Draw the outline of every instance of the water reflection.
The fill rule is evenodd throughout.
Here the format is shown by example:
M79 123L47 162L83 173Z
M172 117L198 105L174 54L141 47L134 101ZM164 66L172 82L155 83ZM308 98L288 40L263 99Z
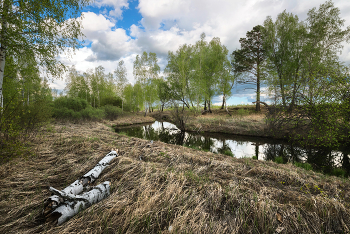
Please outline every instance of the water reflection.
M340 167L350 172L349 148L344 147L340 149L336 150L328 148L303 148L290 144L286 142L256 137L245 137L226 134L203 134L183 132L177 129L175 125L167 122L157 122L150 125L142 125L125 128L116 129L116 132L123 132L130 136L151 140L158 140L169 144L182 145L193 148L229 155L233 155L238 158L255 156L258 160L275 160L276 157L282 157L284 162L297 162L308 163L312 165L314 169L326 172L327 173L331 172L334 167Z

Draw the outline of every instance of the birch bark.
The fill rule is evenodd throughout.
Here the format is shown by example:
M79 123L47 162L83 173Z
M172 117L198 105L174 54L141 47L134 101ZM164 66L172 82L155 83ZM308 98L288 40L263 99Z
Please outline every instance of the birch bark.
M103 170L107 167L111 160L118 156L117 151L112 151L106 155L103 159L99 161L97 165L91 170L83 176L61 191L61 192L70 196L74 196L79 194L84 191L83 190L85 186L90 184L94 181L96 180ZM46 200L44 204L44 209L43 214L46 216L51 213L52 210L56 209L64 200L62 196L61 197L56 194Z
M0 109L2 113L3 105L3 83L5 64L6 52L6 48L5 44L6 38L7 24L6 17L8 13L9 6L9 2L7 1L2 1L2 5L3 11L1 15L1 21L0 44L1 42L0 49Z
M50 187L50 191L52 192L61 198L66 201L62 203L48 216L47 220L53 222L57 221L57 225L60 225L75 215L80 211L85 209L109 196L110 192L110 181L105 181L105 182L94 187L88 192L84 193L80 195L74 195L66 193Z

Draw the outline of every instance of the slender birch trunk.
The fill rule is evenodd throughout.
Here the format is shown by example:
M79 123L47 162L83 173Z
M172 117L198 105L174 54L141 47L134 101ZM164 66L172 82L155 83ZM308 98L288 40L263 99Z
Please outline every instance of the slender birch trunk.
M3 80L4 76L5 62L6 52L5 48L1 45L0 50L0 108L2 112L3 106Z
M4 44L5 40L5 36L7 28L7 26L6 17L8 12L9 6L7 1L3 1L2 4L3 9L3 13L1 16L1 23L0 44L1 42L0 51L0 106L1 112L2 114L3 104L3 83L5 66L6 52L6 48Z

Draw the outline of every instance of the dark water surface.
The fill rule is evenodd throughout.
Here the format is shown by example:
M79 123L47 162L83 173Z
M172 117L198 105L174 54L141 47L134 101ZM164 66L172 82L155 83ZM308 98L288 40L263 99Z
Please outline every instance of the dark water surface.
M247 157L247 158L256 157L260 160L275 160L276 157L282 157L284 162L298 162L311 164L314 169L327 173L331 173L336 168L342 168L345 172L350 172L350 163L349 158L350 152L350 148L344 146L339 149L321 148L303 148L298 146L294 146L287 142L258 137L246 137L227 134L213 134L186 132L182 132L173 124L166 122L159 122L157 121L152 124L142 125L115 129L119 133L124 133L129 136L152 140L158 140L167 143L186 146L197 149L230 155L240 158Z

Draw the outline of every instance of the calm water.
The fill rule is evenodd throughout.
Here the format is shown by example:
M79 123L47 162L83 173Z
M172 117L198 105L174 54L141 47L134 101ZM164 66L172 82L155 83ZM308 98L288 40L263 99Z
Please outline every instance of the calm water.
M334 167L341 167L350 173L350 163L349 159L350 151L349 147L343 147L339 149L319 148L303 148L292 145L284 141L278 141L265 138L255 137L245 137L226 134L205 134L182 132L173 124L166 122L159 122L157 121L152 124L135 126L116 129L116 132L127 134L125 135L151 140L158 140L167 143L179 145L183 145L189 147L217 153L221 153L229 155L233 155L238 158L246 157L250 158L254 156L261 160L274 160L275 157L282 156L284 162L292 161L293 162L305 162L309 163L316 169L329 173Z

